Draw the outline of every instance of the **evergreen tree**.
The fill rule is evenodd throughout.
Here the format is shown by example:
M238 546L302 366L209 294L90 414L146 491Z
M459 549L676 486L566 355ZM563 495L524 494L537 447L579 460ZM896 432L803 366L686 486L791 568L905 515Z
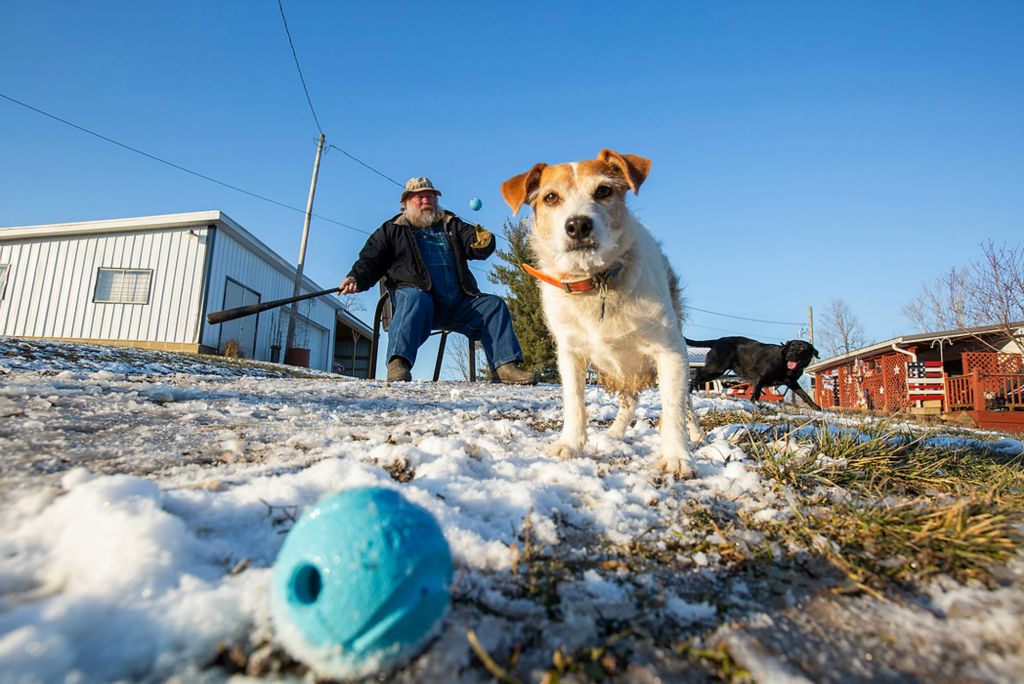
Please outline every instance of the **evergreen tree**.
M497 250L498 257L509 265L495 264L489 278L492 283L504 285L509 290L506 300L511 313L514 329L524 353L524 368L537 372L542 382L559 382L555 344L543 317L538 281L524 272L519 264L526 263L535 264L534 255L528 243L529 226L522 218L517 222L507 219L501 231L510 244L507 251Z

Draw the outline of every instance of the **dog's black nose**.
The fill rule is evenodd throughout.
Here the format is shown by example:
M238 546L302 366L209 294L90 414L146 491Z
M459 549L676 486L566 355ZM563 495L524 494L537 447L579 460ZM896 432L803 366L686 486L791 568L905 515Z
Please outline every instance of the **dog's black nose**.
M591 233L593 229L593 222L591 218L586 216L573 216L566 220L565 226L565 230L569 237L575 239L582 239L588 237Z

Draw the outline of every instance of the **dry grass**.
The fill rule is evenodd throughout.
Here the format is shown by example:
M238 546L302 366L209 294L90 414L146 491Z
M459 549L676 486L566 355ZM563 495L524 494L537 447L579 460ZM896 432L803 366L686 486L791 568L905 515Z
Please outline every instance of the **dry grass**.
M944 573L962 581L973 579L990 581L992 568L1018 552L1024 542L1024 476L1019 455L1010 457L980 446L949 448L937 446L884 422L846 429L820 424L747 432L747 452L758 461L760 472L790 499L793 520L761 526L768 536L794 550L809 549L831 559L857 586L874 594L890 581L905 583Z
M939 493L960 496L976 492L984 492L1016 497L1024 495L1024 473L1021 469L1022 455L1009 457L985 448L946 448L930 445L924 436L915 436L883 422L858 428L838 428L824 424L807 424L764 431L747 431L747 452L758 461L762 473L776 482L806 493L822 486L847 488L864 495L885 496L919 496Z
M720 644L714 648L700 648L691 640L677 645L673 648L676 654L709 667L718 680L732 684L747 684L754 681L752 675L746 670L738 666L734 661L725 644Z
M705 432L709 432L714 429L725 425L742 424L749 424L754 416L748 412L742 411L711 411L703 415L698 417L698 422Z

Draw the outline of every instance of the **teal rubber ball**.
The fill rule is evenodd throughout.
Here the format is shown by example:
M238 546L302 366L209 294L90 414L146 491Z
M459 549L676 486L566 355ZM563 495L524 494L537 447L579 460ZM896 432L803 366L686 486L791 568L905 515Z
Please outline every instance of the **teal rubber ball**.
M452 567L451 553L439 526L431 514L393 490L382 488L355 488L325 499L306 512L289 532L275 562L271 588L271 616L277 637L290 653L320 675L336 678L357 678L399 667L415 656L439 630L449 602Z
M482 201L478 198L475 197L469 200L469 205L472 210L477 211L482 208Z

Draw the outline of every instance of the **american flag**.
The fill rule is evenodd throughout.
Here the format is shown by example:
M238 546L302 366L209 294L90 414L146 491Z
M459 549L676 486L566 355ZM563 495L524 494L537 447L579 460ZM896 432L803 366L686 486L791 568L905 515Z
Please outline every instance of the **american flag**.
M909 398L920 406L922 401L931 400L944 400L944 375L941 361L912 361L907 363L907 386Z
M941 379L943 376L942 362L938 361L914 361L907 363L907 375L908 379Z

